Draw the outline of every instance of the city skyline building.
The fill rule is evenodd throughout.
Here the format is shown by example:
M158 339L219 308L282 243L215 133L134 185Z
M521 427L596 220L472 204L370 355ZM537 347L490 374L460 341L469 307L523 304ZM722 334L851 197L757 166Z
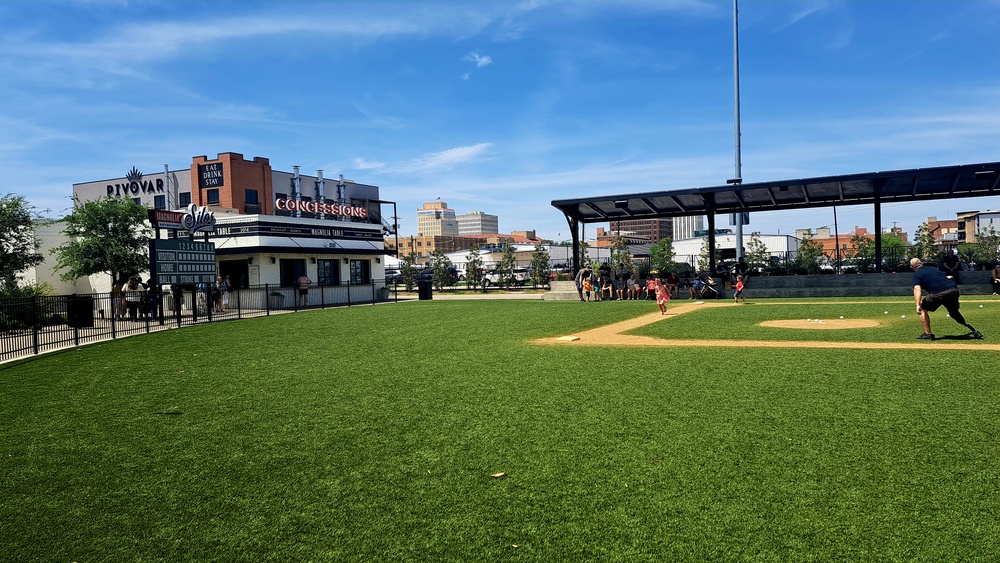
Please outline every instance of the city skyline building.
M653 245L663 238L670 238L676 240L695 237L695 231L704 229L704 216L690 216L658 219L648 219L613 221L609 222L609 236L622 236L630 240L643 240Z
M457 216L458 230L459 236L471 235L494 234L499 233L499 225L498 216L479 211L474 211Z
M417 210L417 214L418 236L459 236L458 222L454 210L449 208L446 202L438 201L424 203L421 208Z

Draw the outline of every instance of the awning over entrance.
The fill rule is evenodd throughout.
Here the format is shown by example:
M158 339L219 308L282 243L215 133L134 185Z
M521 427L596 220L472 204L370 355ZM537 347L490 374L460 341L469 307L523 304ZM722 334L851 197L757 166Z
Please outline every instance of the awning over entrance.
M709 248L714 250L714 215L760 211L775 211L850 205L874 205L875 232L881 232L881 204L888 202L914 202L931 200L991 196L1000 194L1000 162L857 174L697 188L559 200L552 201L552 205L562 211L570 225L574 240L574 268L579 269L578 226L582 224L623 220L666 218L706 214L709 224ZM876 257L879 265L881 250L880 240L876 237Z

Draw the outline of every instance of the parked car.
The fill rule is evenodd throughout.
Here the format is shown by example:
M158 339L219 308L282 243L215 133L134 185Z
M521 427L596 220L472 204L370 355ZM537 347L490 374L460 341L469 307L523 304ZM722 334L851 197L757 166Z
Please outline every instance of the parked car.
M425 268L419 271L415 277L417 281L434 281L434 272L433 268ZM448 276L447 282L443 285L448 286L453 286L459 280L457 267L449 266L447 270Z
M842 260L840 267L840 273L845 274L852 273L858 273L857 267L853 264L846 260ZM820 265L820 273L837 273L836 263L828 261Z
M385 269L385 282L387 285L392 284L399 284L403 282L402 276L400 270L390 269Z
M514 286L522 286L528 283L530 276L527 268L521 267L517 267L513 269ZM500 284L501 274L497 269L484 272L483 278L483 288Z

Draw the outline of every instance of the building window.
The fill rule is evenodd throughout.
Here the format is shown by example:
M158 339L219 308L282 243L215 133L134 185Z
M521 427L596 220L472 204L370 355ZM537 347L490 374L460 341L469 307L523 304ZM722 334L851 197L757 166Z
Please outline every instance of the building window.
M166 195L155 195L154 198L154 208L158 210L162 210L166 209Z
M132 198L132 201L137 205L142 205L141 198Z
M245 189L245 203L251 205L259 205L258 190L252 189Z
M219 205L220 201L219 189L210 189L206 191L207 205Z
M298 278L306 273L306 261L303 257L302 259L279 259L280 269L280 285L284 287L293 287L297 285Z
M317 261L317 270L318 284L322 286L330 286L339 285L340 281L339 276L340 271L339 266L339 260L329 260L321 259Z
M350 278L352 284L367 284L371 282L370 261L366 260L350 260Z
M191 204L191 193L189 192L178 193L178 207L186 207Z

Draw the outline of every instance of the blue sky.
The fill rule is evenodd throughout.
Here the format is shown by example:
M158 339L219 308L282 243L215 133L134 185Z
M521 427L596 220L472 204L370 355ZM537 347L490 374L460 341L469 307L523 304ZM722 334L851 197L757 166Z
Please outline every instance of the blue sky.
M439 197L459 213L481 211L499 215L501 231L534 230L544 238L569 239L566 221L549 203L556 199L720 185L734 175L733 17L731 0L427 1L260 1L10 0L0 4L0 193L18 192L54 217L69 208L72 183L121 177L132 165L147 173L190 166L191 156L232 152L267 157L276 170L290 171L293 165L380 186L383 199L397 201L402 235L416 234L416 208ZM1000 0L741 0L740 5L742 173L745 182L1000 161ZM953 219L956 211L1000 209L998 197L884 206L883 226L897 225L912 234L928 215ZM753 214L748 231L791 233L796 228L833 226L831 209ZM869 206L838 209L840 231L875 226Z

